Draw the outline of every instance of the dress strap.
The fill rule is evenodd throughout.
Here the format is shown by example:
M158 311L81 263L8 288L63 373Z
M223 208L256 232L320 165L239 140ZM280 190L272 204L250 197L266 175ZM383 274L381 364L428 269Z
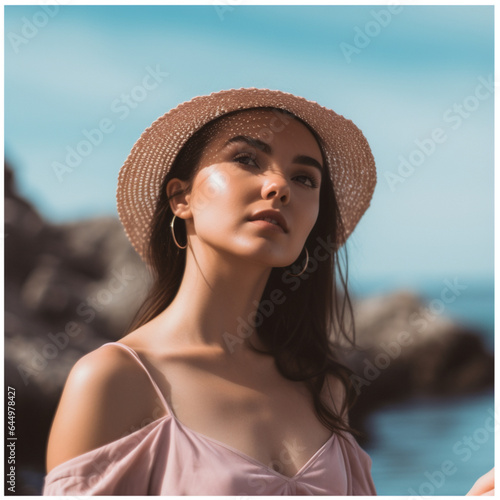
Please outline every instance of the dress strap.
M173 413L170 408L170 407L162 393L157 384L144 364L135 350L128 346L122 343L118 342L108 342L99 347L102 347L108 345L120 346L126 350L135 358L138 363L143 369L149 378L153 387L157 393L162 403L165 407L170 415L173 415Z

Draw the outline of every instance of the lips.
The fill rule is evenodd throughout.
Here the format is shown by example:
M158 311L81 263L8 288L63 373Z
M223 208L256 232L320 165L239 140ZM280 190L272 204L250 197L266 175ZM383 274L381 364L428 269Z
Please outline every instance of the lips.
M270 219L276 222L279 227L286 233L288 233L288 226L286 220L280 212L275 210L263 210L265 211L260 211L253 214L249 219L251 221Z

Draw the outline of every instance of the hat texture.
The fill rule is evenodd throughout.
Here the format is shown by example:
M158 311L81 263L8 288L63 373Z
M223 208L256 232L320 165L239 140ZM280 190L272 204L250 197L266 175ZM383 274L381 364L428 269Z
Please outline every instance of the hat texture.
M273 107L285 110L297 116L313 128L321 139L329 170L346 234L340 234L336 243L340 247L351 233L370 204L376 183L376 173L375 162L369 144L360 130L352 121L316 103L283 91L252 88L241 88L216 92L209 95L199 96L180 104L156 120L142 134L133 147L119 173L116 197L119 218L132 245L145 262L151 223L163 179L169 171L178 153L189 138L206 123L229 112L258 107Z

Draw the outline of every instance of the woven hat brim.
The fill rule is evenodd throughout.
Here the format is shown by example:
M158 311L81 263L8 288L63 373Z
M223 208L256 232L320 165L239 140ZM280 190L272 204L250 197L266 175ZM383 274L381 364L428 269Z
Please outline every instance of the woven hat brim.
M289 111L303 120L313 128L322 140L345 232L338 232L337 246L343 245L369 206L376 184L376 171L374 158L367 140L361 131L352 121L316 103L283 91L252 88L222 90L205 96L199 96L180 104L156 120L141 135L133 147L119 173L116 197L118 214L125 231L134 248L145 262L150 233L150 226L162 182L178 153L187 140L206 123L229 112L256 107L273 107Z

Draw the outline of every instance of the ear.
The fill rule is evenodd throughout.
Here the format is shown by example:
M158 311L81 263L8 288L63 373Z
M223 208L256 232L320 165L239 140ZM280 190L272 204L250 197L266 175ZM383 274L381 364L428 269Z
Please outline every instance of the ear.
M190 205L190 193L181 192L188 188L188 182L173 177L167 184L166 189L166 193L169 198L173 195L175 196L169 200L170 206L173 213L178 217L184 219L190 219L192 216ZM174 194L179 193L178 195Z

